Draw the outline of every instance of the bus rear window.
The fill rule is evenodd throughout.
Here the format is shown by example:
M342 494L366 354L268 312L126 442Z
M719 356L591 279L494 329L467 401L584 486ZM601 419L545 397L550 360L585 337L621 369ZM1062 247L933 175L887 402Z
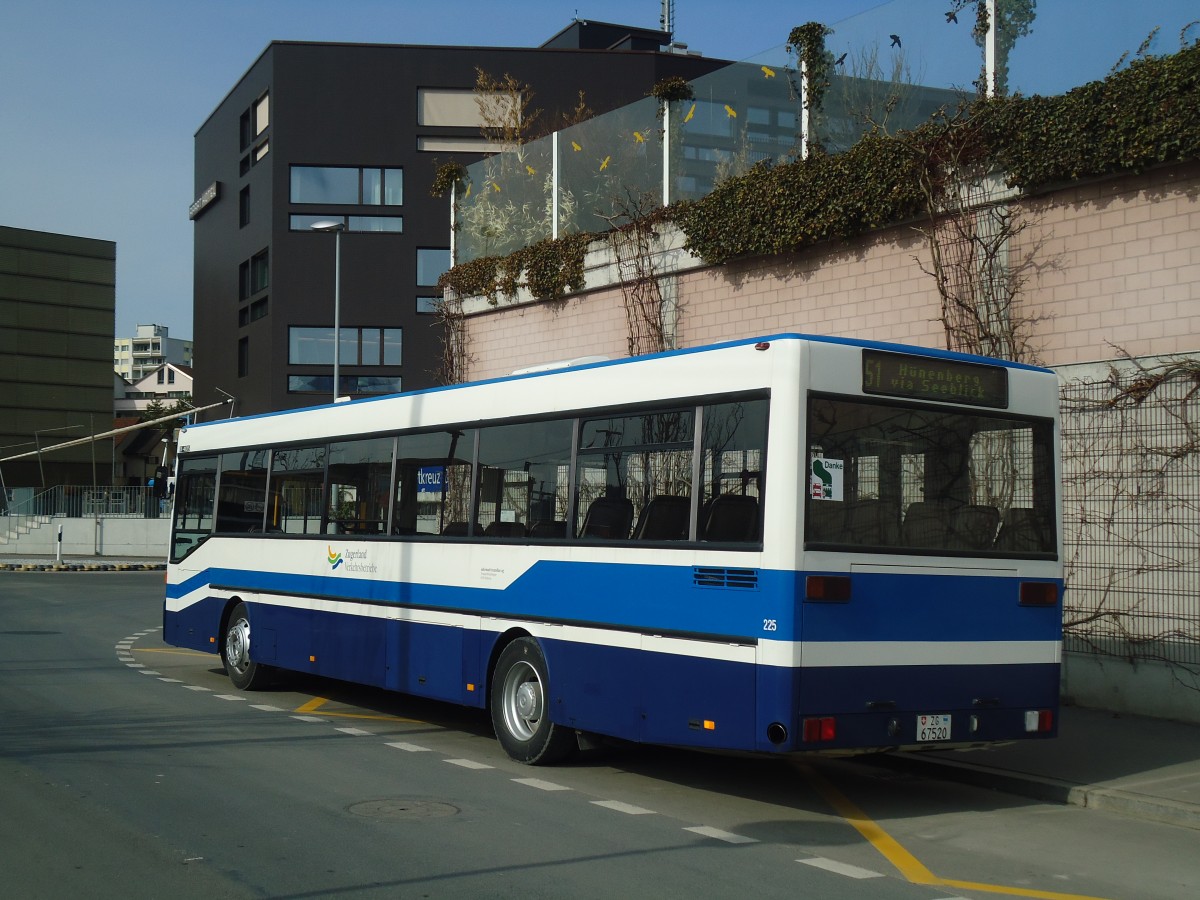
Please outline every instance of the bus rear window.
M1053 557L1056 549L1052 422L1044 420L813 396L809 403L805 535L806 547L920 554Z

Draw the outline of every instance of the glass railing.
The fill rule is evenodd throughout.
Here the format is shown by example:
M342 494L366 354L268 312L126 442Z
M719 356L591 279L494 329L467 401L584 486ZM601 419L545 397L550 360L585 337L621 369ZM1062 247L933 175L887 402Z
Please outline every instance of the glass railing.
M893 0L860 15L835 22L825 42L831 69L821 105L807 120L803 114L803 87L795 54L782 45L692 81L693 99L662 105L650 97L468 166L466 187L455 196L455 263L506 254L544 239L582 231L602 231L663 204L706 196L718 183L763 162L782 163L800 158L806 141L831 153L846 150L873 128L890 134L915 127L942 109L952 110L994 79L1001 92L1054 94L1105 76L1154 32L1146 49L1155 55L1178 52L1182 30L1187 44L1200 38L1200 13L1193 0L1167 0L1138 4L1120 0L997 0L999 30L992 76L985 73L984 39L975 37L976 3L957 0Z

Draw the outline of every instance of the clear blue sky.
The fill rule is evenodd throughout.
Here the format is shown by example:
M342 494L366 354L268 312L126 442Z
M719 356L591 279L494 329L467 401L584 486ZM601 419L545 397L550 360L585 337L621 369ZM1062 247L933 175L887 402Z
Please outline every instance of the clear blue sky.
M661 0L442 0L0 0L0 225L113 240L117 245L117 334L131 334L135 324L165 323L174 337L192 337L192 234L186 210L193 199L193 134L271 40L537 46L577 17L651 27L658 26ZM708 56L742 60L783 43L792 27L814 19L831 25L872 8L903 22L907 4L950 7L952 0L791 0L675 0L675 37ZM1161 0L1137 5L1121 0L1117 5L1174 9L1166 21L1175 21L1184 7L1200 9L1194 0ZM1078 0L1043 0L1039 15L1057 5L1079 6ZM1164 52L1178 48L1176 27ZM1108 6L1111 0L1091 0L1089 7ZM1100 53L1106 67L1118 54ZM1130 40L1135 48L1145 32Z

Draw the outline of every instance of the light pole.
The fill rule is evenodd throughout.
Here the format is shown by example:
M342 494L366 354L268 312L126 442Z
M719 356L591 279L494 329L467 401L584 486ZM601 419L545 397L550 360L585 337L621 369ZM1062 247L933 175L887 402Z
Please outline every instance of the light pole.
M324 232L334 232L335 238L334 300L333 353L333 381L332 400L336 404L339 394L340 363L340 237L345 228L344 221L322 220L312 224L310 228L315 231Z

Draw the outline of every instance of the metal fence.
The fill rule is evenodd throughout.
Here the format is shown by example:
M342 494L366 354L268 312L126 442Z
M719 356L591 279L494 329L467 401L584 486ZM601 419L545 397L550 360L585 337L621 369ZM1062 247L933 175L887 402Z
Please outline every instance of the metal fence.
M1067 381L1063 388L1064 523L1066 550L1065 649L1200 667L1200 362L1174 360L1148 367L1134 363L1111 370L1107 380Z
M66 485L53 487L20 502L6 502L0 515L0 535L12 536L33 529L55 517L78 518L159 518L169 514L169 502L157 496L153 488L138 486L83 486Z

